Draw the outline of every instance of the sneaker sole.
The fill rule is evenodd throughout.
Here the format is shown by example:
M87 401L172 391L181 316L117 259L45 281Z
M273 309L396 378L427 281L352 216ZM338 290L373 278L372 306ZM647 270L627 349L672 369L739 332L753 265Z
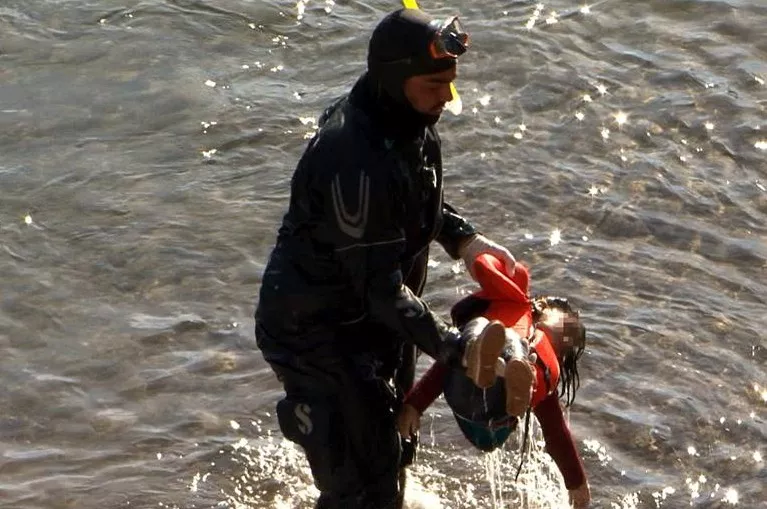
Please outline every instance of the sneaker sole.
M506 408L507 414L517 417L524 415L531 403L534 378L534 374L532 366L526 361L518 359L512 359L506 362L505 377L506 401Z
M494 385L496 377L496 363L505 345L505 328L500 321L493 321L485 328L478 339L475 347L478 351L473 356L472 361L467 369L467 374L478 388L486 389Z

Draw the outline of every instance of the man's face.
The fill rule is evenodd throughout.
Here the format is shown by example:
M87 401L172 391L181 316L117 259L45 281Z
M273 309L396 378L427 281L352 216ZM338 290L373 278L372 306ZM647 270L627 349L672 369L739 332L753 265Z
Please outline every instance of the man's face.
M456 79L457 74L456 67L443 71L437 73L413 76L407 79L404 84L404 89L405 95L413 108L420 113L436 117L440 116L446 103L453 99L450 88L450 84Z

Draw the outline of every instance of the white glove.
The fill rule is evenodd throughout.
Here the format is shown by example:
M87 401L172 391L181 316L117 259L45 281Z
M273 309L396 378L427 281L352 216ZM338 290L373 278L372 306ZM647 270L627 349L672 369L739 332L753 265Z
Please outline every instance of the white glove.
M480 234L475 234L461 245L458 252L471 276L475 279L473 272L473 264L476 258L481 254L487 253L492 255L499 259L504 265L509 276L513 276L516 262L515 259L508 249L492 241Z

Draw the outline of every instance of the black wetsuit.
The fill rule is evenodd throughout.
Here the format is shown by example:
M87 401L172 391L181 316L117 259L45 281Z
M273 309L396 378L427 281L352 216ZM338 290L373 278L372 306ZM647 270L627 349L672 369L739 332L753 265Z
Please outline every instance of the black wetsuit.
M394 414L399 398L412 382L416 347L430 356L452 365L460 356L458 331L432 312L419 297L425 282L430 241L437 240L455 260L460 241L476 230L443 201L441 147L436 129L415 111L387 98L366 74L355 85L350 94L332 105L321 117L319 129L297 166L292 182L290 204L264 274L256 314L256 335L259 348L285 385L287 397L278 404L278 416L284 435L304 447L321 495L318 507L377 508L390 507L388 500L397 494L400 445Z

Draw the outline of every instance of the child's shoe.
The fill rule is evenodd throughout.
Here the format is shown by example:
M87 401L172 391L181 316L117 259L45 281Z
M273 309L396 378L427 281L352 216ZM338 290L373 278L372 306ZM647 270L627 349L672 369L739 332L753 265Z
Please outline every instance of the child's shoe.
M496 320L492 322L483 317L479 317L468 322L462 330L462 337L466 339L463 361L467 375L477 387L484 389L491 387L495 383L496 375L496 364L506 343L505 330L502 322Z
M511 330L507 338L507 346L509 354L504 373L504 381L506 393L506 408L507 414L517 417L524 415L531 403L535 375L533 367L528 360L528 344Z

